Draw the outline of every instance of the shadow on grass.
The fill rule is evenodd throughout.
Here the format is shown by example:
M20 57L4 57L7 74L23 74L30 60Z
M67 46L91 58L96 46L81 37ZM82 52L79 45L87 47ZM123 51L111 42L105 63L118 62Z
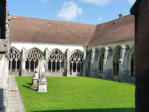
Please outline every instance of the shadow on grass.
M33 84L31 83L26 83L31 86Z
M111 109L79 109L65 110L50 110L36 111L31 111L34 112L135 112L135 109L133 108L115 108Z
M22 86L24 87L31 90L36 91L37 89L37 87L32 87L24 85Z

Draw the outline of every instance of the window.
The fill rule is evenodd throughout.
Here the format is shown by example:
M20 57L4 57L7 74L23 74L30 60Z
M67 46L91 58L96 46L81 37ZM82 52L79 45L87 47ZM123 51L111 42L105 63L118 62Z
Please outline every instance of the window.
M63 72L64 70L64 55L59 49L55 49L53 50L49 53L48 64L48 70L51 72Z
M26 70L30 71L28 72L33 72L34 70L37 66L39 61L43 56L42 52L38 49L36 48L32 48L34 49L29 50L26 57Z
M102 73L103 73L103 68L104 60L105 52L104 48L100 51L99 55L100 53L99 60L99 72Z
M81 72L83 68L83 52L82 52L78 50L77 50L73 52L70 58L70 69L71 75L73 73L77 73L77 74L81 73Z
M114 53L113 64L113 74L117 76L118 74L119 76L119 66L121 54L121 48L119 47L117 48L116 49Z
M21 54L16 48L12 47L13 48L9 49L9 57L8 55L9 63L9 71L14 72L18 72L20 69L20 63L21 59L19 58L21 58Z

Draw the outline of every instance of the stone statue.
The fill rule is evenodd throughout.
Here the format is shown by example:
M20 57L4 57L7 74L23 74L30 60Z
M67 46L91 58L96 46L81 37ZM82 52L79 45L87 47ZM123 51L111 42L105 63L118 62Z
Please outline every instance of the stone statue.
M39 61L39 64L37 70L40 70L38 71L39 75L39 82L45 83L46 81L46 73L45 75L46 69L46 61L43 59Z
M32 80L32 84L33 86L37 86L37 83L39 79L39 65L35 68L34 73Z
M46 74L45 75L46 69L46 61L44 59L40 59L42 60L39 60L39 64L37 68L38 73L36 74L39 74L38 87L38 92L47 92L47 87Z

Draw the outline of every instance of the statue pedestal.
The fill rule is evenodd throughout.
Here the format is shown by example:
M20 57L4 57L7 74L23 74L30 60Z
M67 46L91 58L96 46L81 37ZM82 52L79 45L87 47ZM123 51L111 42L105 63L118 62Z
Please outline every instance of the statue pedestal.
M45 82L38 81L38 92L47 92L47 83Z
M38 79L32 79L32 86L37 86L38 84Z

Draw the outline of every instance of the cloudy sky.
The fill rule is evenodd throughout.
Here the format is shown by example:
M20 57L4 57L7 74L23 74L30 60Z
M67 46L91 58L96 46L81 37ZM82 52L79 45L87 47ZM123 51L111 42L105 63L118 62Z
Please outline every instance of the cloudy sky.
M125 14L130 14L130 9L134 3L136 1L134 0L8 0L9 10L10 14L18 16L23 16L40 18L56 20L65 21L69 21L85 23L90 24L98 24L112 20L112 19L116 19L120 13Z

